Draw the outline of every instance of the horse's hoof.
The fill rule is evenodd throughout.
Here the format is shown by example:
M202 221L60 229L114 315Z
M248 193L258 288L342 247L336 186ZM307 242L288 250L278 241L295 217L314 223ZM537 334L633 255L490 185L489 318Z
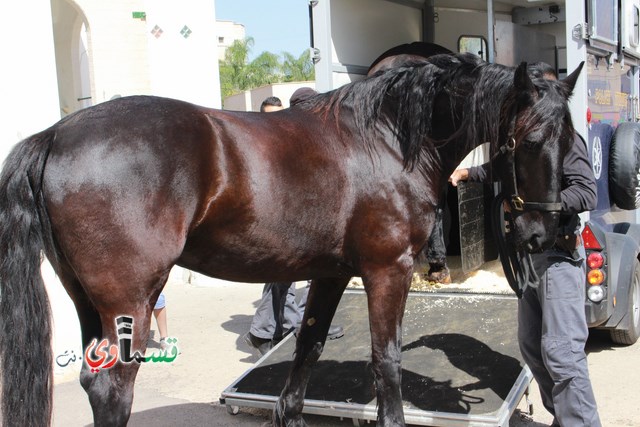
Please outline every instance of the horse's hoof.
M445 266L439 269L433 269L435 268L430 269L429 273L424 275L425 280L432 282L443 284L451 284L451 276L448 267Z

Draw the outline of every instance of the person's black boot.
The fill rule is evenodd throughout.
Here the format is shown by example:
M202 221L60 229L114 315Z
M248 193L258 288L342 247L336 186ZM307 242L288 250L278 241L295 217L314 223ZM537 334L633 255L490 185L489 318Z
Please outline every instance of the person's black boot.
M259 338L249 332L247 332L243 337L245 342L251 347L255 349L262 355L266 354L273 346L272 340L268 339Z

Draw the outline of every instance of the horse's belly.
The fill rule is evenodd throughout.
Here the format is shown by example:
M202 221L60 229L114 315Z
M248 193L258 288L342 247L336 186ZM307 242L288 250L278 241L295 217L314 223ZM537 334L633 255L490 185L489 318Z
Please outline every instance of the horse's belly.
M177 264L208 276L233 281L262 283L260 282L297 281L311 279L316 277L339 276L354 276L353 268L337 254L328 251L324 252L309 248L293 248L283 243L276 247L269 245L257 246L252 242L244 241L240 238L234 243L224 244L220 243L209 245L205 248L195 243L188 241L184 251Z

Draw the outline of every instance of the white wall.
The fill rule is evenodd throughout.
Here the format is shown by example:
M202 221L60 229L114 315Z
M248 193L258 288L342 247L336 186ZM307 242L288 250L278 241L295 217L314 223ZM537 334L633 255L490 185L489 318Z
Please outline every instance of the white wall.
M92 104L100 103L121 96L151 93L147 40L147 23L143 20L133 18L132 12L145 10L144 0L113 0L106 2L98 0L55 0L76 3L82 14L86 18L88 27L89 71L91 78L91 88ZM78 80L79 71L77 75L63 75L62 78ZM57 32L69 31L64 28L58 28ZM59 63L68 60L65 58L58 58ZM72 55L77 53L71 49Z
M219 68L217 54L217 38L214 1L192 0L182 0L178 2L171 0L147 0L146 5L152 94L181 99L201 105L220 108ZM150 33L157 26L162 29L162 34L159 38ZM181 32L185 25L192 31L186 39Z
M49 0L22 0L4 2L0 9L0 46L3 58L0 68L0 162L4 160L9 151L17 142L54 124L61 118L61 104L72 112L79 107L76 103L78 95L84 95L88 88L82 78L90 75L92 103L96 104L120 95L159 93L209 106L219 106L220 93L216 50L215 7L213 0L184 0L180 2L161 0L148 1L148 5L142 0L53 0L57 11L62 11L63 16L54 14ZM54 327L54 357L73 351L77 359L82 353L78 320L72 303L49 265L44 263L42 272L52 304ZM173 18L166 26L170 36L164 52L149 40L151 21L133 18L132 11L166 11L164 18ZM80 64L80 27L84 18L88 27L88 73ZM64 367L55 364L55 380L77 377L80 361ZM57 29L59 37L60 73L63 89L60 97L54 33ZM192 30L192 35L187 40L181 37L179 31L186 22ZM149 66L161 67L153 76L153 86ZM156 62L149 61L150 47L154 48Z
M60 119L54 51L54 45L50 3L36 0L22 0L5 2L0 8L0 46L3 58L0 68L0 161L4 161L11 147L20 140L48 127Z
M222 21L218 20L216 23L216 31L218 50L218 60L224 60L227 48L237 40L244 40L246 33L244 25L230 21Z
M61 107L66 114L88 105L92 105L123 96L151 94L176 98L208 106L219 106L220 91L218 74L216 25L214 1L208 0L187 0L179 2L171 0L113 0L106 2L99 0L52 0L54 7L54 27L61 98ZM180 33L185 24L192 31L187 39ZM87 28L85 39L80 35L83 20ZM76 101L88 95L92 96L89 103ZM160 28L162 33L152 32L154 28ZM146 14L145 18L138 17L138 13ZM83 43L88 51L83 54Z
M238 111L259 111L261 105L265 98L272 96L280 98L285 108L289 108L289 100L292 94L298 89L304 87L309 87L315 90L315 84L312 80L308 82L303 82L281 83L263 86L228 97L224 101L224 109Z
M11 147L21 140L50 126L60 119L60 113L55 61L52 21L50 3L33 0L22 0L18 2L7 2L0 10L0 43L5 60L0 68L0 161L4 161ZM54 355L65 349L74 349L76 355L80 352L78 318L72 319L70 323L63 319L64 313L76 313L60 284L53 274L49 265L45 263L43 269L45 280L50 296L64 294L63 303L52 306L54 326L59 325L61 329L54 329ZM56 376L61 373L56 367ZM17 17L28 17L28 21Z

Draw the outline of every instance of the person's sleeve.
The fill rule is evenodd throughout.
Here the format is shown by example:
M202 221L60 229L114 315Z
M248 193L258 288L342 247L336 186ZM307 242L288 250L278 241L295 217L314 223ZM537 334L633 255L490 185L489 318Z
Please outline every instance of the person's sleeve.
M489 182L489 177L488 179L489 173L488 174L489 167L489 163L487 163L477 166L472 166L468 168L468 177L467 181L472 182L480 182L484 183Z
M572 147L565 157L563 165L563 189L561 193L561 201L563 213L575 214L595 209L597 202L596 182L591 163L588 156L586 147L583 141L576 134Z

